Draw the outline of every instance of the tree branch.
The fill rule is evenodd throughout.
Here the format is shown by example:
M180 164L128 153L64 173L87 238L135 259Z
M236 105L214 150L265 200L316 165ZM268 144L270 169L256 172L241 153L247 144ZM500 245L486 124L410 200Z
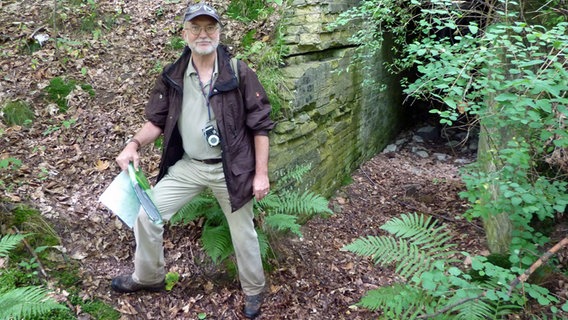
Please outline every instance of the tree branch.
M535 262L522 274L516 278L510 283L508 293L509 297L511 295L513 290L518 284L526 281L531 274L543 264L552 256L562 248L568 245L568 237L565 237L545 253ZM479 299L485 297L488 291L485 291L475 297L466 298L458 301L439 310L434 313L419 316L418 319L427 319L435 317L448 311L458 306L470 301Z
M522 274L510 283L508 294L510 296L514 288L520 283L525 282L532 273L548 260L552 256L558 251L562 248L568 245L568 237L565 237L545 253L535 262Z

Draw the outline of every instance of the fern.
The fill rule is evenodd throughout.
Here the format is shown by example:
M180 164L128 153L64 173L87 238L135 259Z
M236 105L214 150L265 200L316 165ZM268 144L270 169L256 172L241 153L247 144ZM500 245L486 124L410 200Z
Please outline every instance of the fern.
M285 230L289 230L300 237L302 236L300 229L300 225L297 222L298 217L292 215L280 214L273 214L265 217L264 221L265 225L279 231Z
M258 237L260 250L262 259L265 261L268 257L268 253L271 252L271 247L268 235L263 232L264 231L256 229Z
M204 211L208 208L218 206L216 199L212 195L206 194L201 194L185 205L171 218L170 222L175 225L180 224L186 224L197 219L198 218L204 216Z
M18 234L14 234L12 235L6 235L0 238L0 256L5 256L21 242L25 237L25 235Z
M389 236L360 238L351 244L344 247L344 250L350 251L363 256L370 256L378 264L384 264L399 263L395 271L406 279L416 273L420 274L432 270L434 262L441 260L449 262L453 261L451 257L457 254L457 251L451 250L454 244L447 244L451 238L448 230L444 226L440 226L430 217L425 219L423 215L412 214L392 219L380 227L394 236Z
M53 310L60 309L65 309L65 307L48 297L48 290L40 287L33 286L29 287L16 288L5 292L0 293L0 319L5 319L29 317L45 314Z
M271 248L270 244L271 238L280 233L290 232L298 236L302 236L300 229L302 222L319 214L333 214L329 208L327 199L312 192L306 191L302 193L282 185L301 181L303 175L311 169L311 165L302 165L283 175L271 192L260 201L255 202L254 210L259 226L257 230L261 254L265 263ZM205 225L201 238L205 252L210 256L215 263L220 263L231 255L234 249L231 242L230 232L226 218L217 201L211 192L204 192L187 204L174 215L170 221L173 224L186 224L200 218L205 218Z
M332 212L328 207L328 200L321 196L309 191L307 191L301 194L299 193L285 192L279 199L279 206L272 208L276 213L286 213L295 215L311 217L317 214L321 214L326 213L331 214Z
M392 234L385 236L375 236L361 237L341 249L362 256L372 258L377 265L394 265L396 273L405 278L406 282L370 291L357 305L374 310L382 310L386 319L414 319L422 314L435 319L483 319L492 318L509 313L519 306L508 304L502 304L496 294L485 296L486 292L499 292L503 295L503 283L507 283L513 276L508 270L491 265L481 258L472 260L476 269L493 277L481 283L471 282L471 277L451 264L458 261L455 257L458 253L449 242L451 238L446 227L437 223L434 219L413 213L402 215L387 222L380 228ZM436 312L446 306L451 306L443 312ZM510 300L522 304L522 299L518 301Z
M9 289L5 287L0 287L0 319L17 319L42 315L57 309L67 309L54 300L48 296L49 290L36 286L25 287ZM25 235L16 234L14 235L5 235L0 238L0 256L5 256L13 249L27 236Z
M450 239L449 232L445 227L441 225L437 227L438 223L430 216L425 220L424 215L418 215L403 215L398 218L394 218L383 225L381 229L387 231L397 237L409 240L418 245L425 245L425 247L439 246Z
M202 244L205 251L211 258L213 262L218 263L224 260L231 255L235 251L232 245L231 238L229 228L227 224L224 224L215 226L205 225L202 233L201 240Z
M298 183L302 181L303 177L306 173L310 172L312 165L310 164L302 164L304 165L299 165L294 168L293 170L286 172L287 173L281 175L278 180L278 187L284 189L285 189L285 186L293 182Z

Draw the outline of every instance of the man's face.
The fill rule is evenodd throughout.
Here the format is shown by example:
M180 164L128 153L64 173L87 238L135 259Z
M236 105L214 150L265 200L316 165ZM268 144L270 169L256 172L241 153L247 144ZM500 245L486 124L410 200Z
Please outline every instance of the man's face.
M183 37L194 54L203 55L213 54L219 45L220 31L220 26L215 20L207 16L199 16L190 21L184 23Z

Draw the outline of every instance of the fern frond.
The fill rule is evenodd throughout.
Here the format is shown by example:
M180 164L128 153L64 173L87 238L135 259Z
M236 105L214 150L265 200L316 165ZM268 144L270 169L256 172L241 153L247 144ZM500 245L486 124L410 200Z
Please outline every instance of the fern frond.
M57 309L65 309L65 307L59 304L48 296L48 291L41 287L32 286L28 287L23 287L14 289L0 293L0 319L17 319L41 315Z
M219 263L225 259L233 253L233 248L231 239L230 232L228 225L224 224L222 225L214 226L204 225L201 240L202 244L205 251L212 259L214 263Z
M203 210L203 214L206 219L208 224L211 225L217 225L226 224L228 225L225 215L221 208L217 203L215 206L210 207Z
M420 309L417 302L427 300L427 293L423 291L401 283L398 283L391 286L383 287L368 291L366 294L356 305L366 308L373 311L382 310L385 316L392 319L402 319L402 315L408 313L413 313L418 309Z
M263 232L262 231L257 229L257 232L259 244L260 249L261 257L264 261L268 256L269 251L270 253L270 248L271 248L268 236Z
M399 217L393 218L383 225L380 228L396 236L410 241L416 244L424 244L429 247L438 246L442 243L448 242L451 239L449 230L443 225L441 225L431 216L425 219L424 215L415 213L413 214L404 214Z
M279 206L280 202L279 198L275 193L271 192L267 195L259 201L255 202L255 206L258 212L260 209L260 211L267 210L267 208L274 208Z
M306 191L300 195L300 193L284 192L280 198L279 206L273 208L276 213L281 213L295 215L299 216L304 215L311 217L317 214L322 214L326 213L330 214L334 213L329 208L327 199L310 191Z
M21 242L26 236L21 234L7 234L9 235L2 236L0 239L0 256L5 256Z
M378 236L368 236L366 237L362 237L343 247L341 250L345 251L349 251L363 257L371 257L376 264L388 265L388 264L399 261L405 258L411 250L407 242L403 240L399 242L394 237L386 236L376 237Z
M485 301L481 300L472 300L459 305L454 308L454 311L457 312L456 319L463 320L481 320L493 318L495 314L494 309L490 304Z
M280 189L285 186L292 182L292 181L297 183L302 181L304 175L310 171L312 167L311 163L307 164L301 165L299 165L295 167L290 171L285 173L277 180L278 184L278 189Z
M387 265L394 263L397 265L395 271L403 277L409 279L415 274L420 274L432 270L434 263L439 260L452 261L451 257L457 252L450 250L454 245L452 244L445 244L450 238L446 235L446 231L437 227L428 220L424 220L416 216L411 217L407 220L405 216L386 226L388 230L396 235L394 236L371 236L357 239L342 249L347 250L362 256L371 257L376 264ZM425 240L432 241L432 243L424 242ZM413 241L418 239L418 244ZM442 233L442 236L435 233ZM425 223L430 223L426 227ZM397 238L402 235L401 239Z
M300 237L302 236L300 229L300 225L297 222L297 217L292 215L282 214L273 214L265 217L264 221L265 225L279 231L285 231L287 230L292 232Z
M207 195L201 194L196 197L191 201L185 205L171 218L170 222L175 225L178 224L186 224L197 219L198 218L205 215L205 211L209 208L218 204L215 198Z

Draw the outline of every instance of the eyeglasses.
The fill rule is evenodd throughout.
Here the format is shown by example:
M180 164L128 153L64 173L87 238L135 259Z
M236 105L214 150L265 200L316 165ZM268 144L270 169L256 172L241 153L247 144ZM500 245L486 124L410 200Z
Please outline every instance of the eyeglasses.
M217 24L213 25L209 25L204 27L199 26L199 25L192 24L186 27L193 35L199 35L203 29L204 31L205 29L206 34L211 35L215 33L219 28L219 26Z

